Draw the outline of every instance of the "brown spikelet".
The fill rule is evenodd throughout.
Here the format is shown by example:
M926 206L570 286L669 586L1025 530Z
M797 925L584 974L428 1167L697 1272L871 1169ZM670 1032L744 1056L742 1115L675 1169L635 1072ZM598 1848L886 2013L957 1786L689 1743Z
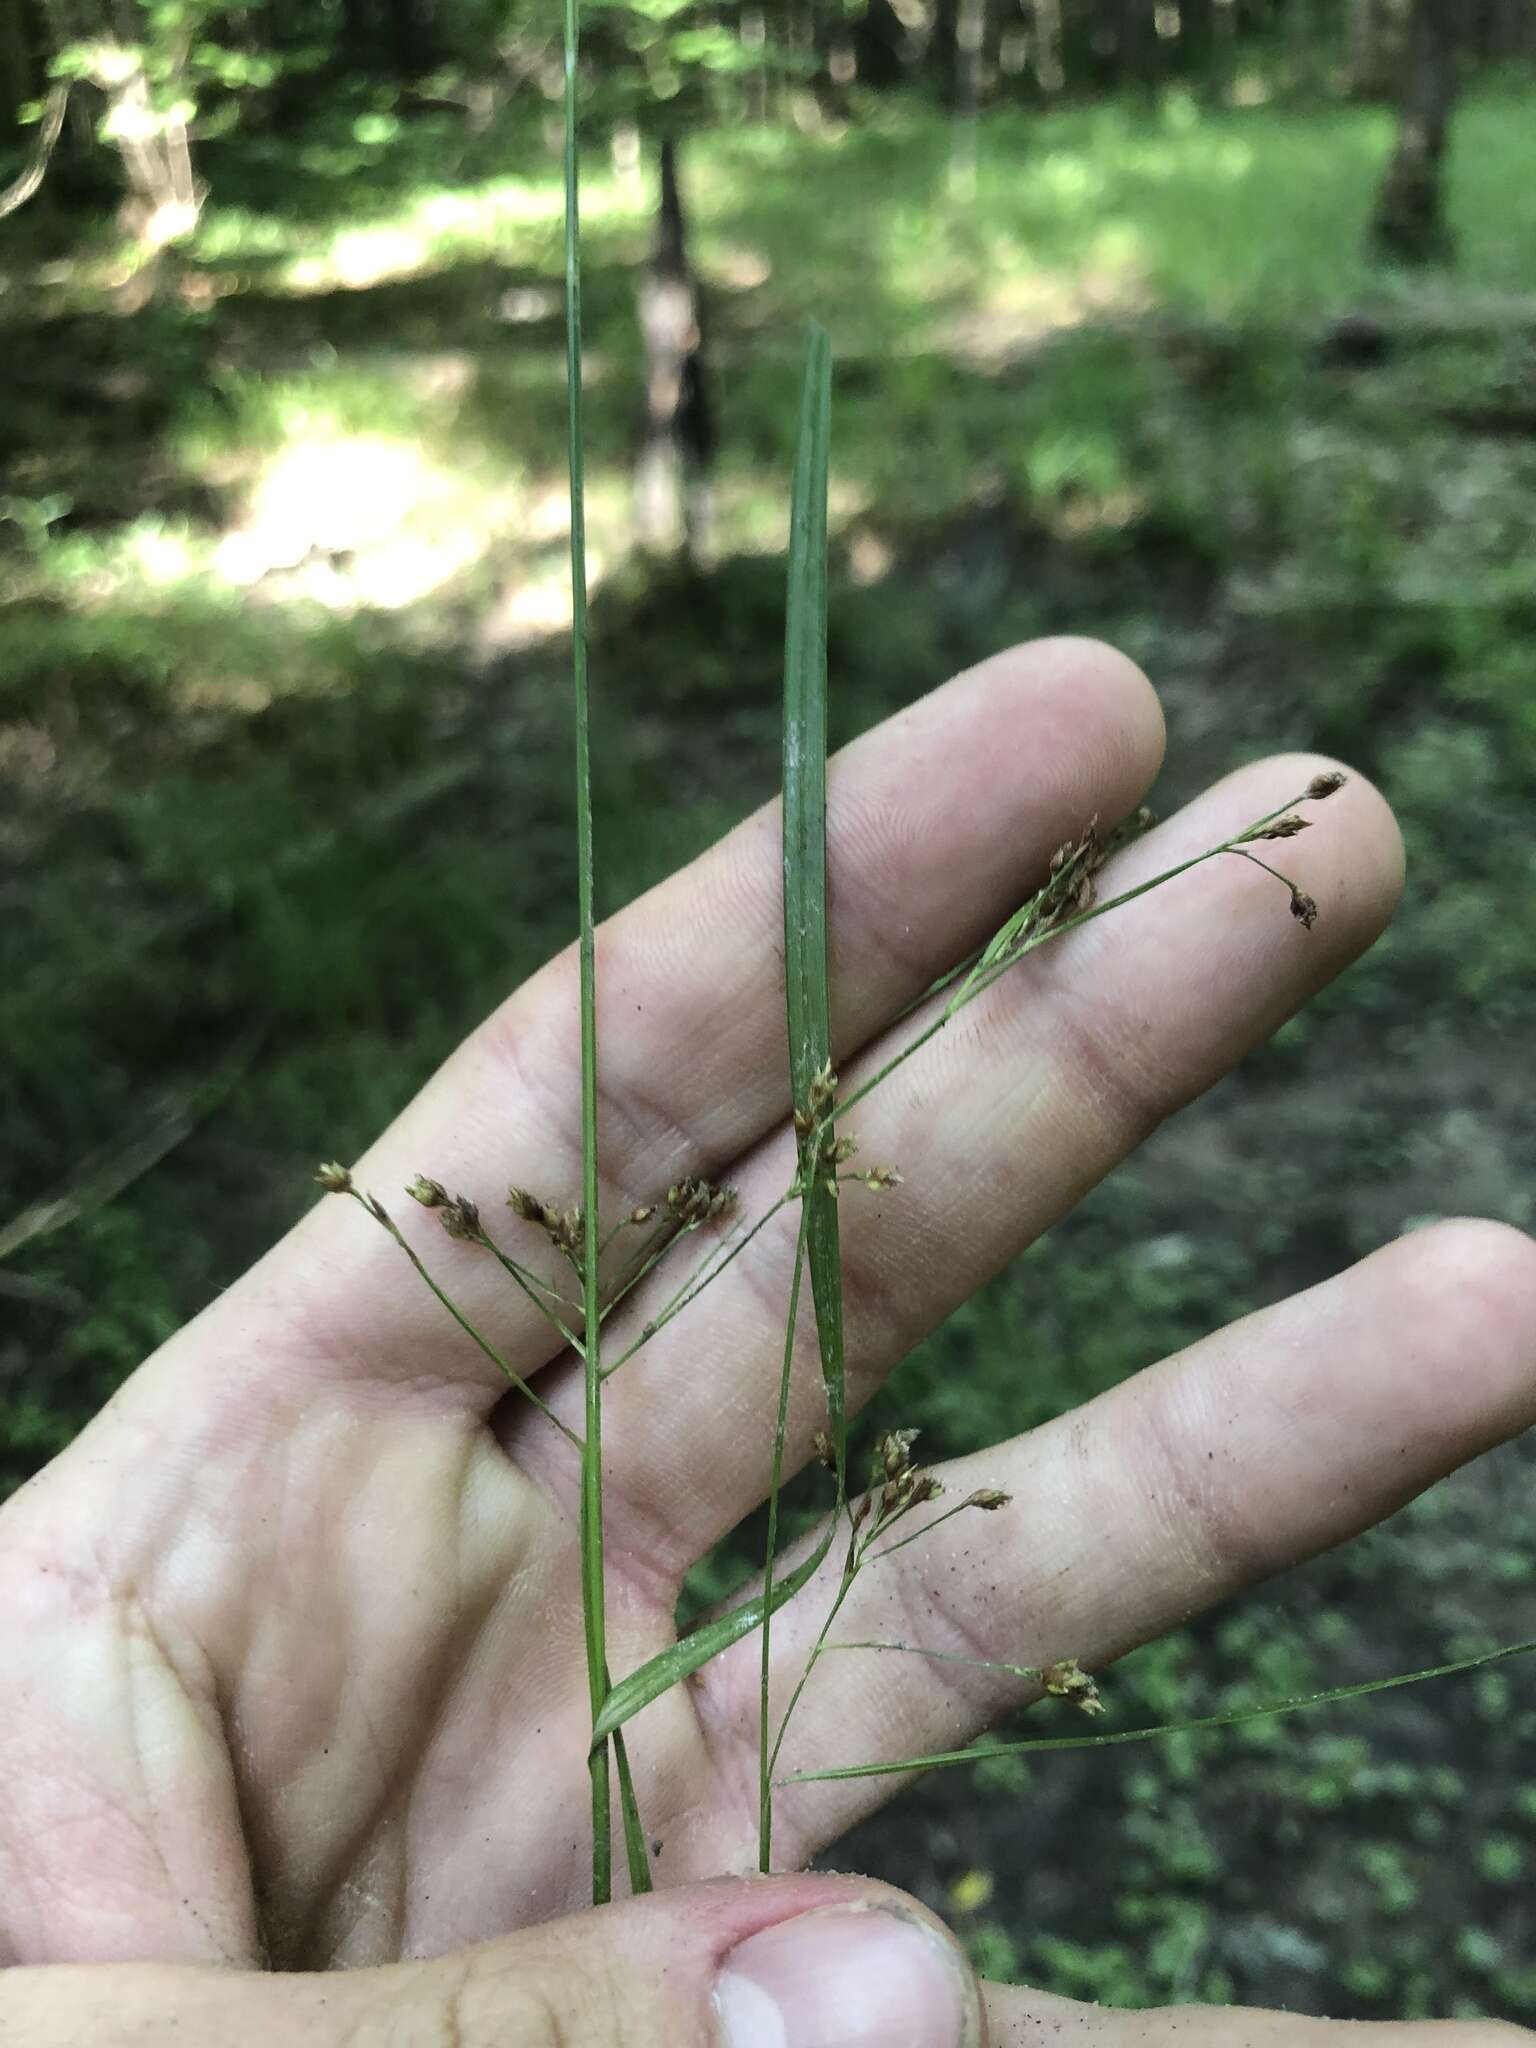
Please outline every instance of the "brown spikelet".
M725 1214L735 1207L737 1196L735 1189L695 1176L688 1176L668 1188L665 1199L668 1212L673 1221L685 1228L693 1227Z
M448 1199L441 1207L440 1220L445 1233L452 1238L463 1240L476 1240L481 1234L481 1221L477 1204L465 1196L459 1195Z
M1045 1667L1041 1673L1041 1684L1050 1696L1068 1700L1081 1711L1094 1716L1105 1711L1095 1680L1081 1666L1076 1658L1060 1659Z

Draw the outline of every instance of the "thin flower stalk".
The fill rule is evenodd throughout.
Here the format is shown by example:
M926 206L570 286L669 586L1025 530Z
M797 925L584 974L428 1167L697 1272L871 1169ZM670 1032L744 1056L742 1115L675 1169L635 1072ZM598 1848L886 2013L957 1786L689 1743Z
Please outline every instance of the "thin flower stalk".
M952 1751L878 1763L826 1767L795 1772L775 1782L778 1789L794 1785L912 1774L970 1764L1002 1756L1027 1756L1034 1753L1115 1747L1218 1729L1315 1710L1399 1688L1483 1669L1513 1658L1536 1653L1536 1640L1526 1640L1432 1667L1179 1722L1152 1725L1091 1736L1035 1738L1003 1743L987 1742Z
M764 1616L760 1632L759 1732L759 1869L766 1874L771 1868L773 1819L772 1798L772 1774L777 1752L770 1753L767 1731L770 1725L771 1649L774 1577L778 1552L780 1507L795 1346L807 1247L808 1213L803 1203L791 1284L777 1406L768 1497L764 1576Z
M432 1294L452 1318L519 1393L531 1403L579 1452L583 1450L582 1439L555 1413L501 1353L461 1311L438 1283L379 1200L355 1187L347 1170L330 1164L322 1168L315 1178L330 1191L351 1196L397 1245Z

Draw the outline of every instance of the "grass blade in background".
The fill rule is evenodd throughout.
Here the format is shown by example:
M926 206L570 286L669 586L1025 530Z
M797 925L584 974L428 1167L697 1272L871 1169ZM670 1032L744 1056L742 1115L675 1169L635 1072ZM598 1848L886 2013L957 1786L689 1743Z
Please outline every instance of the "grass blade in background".
M583 1615L591 1713L596 1723L611 1688L606 1649L601 1418L601 1337L599 1172L597 1136L597 1053L595 987L594 861L590 753L582 386L581 272L577 82L580 0L564 0L564 118L566 346L572 626L571 649L574 705L579 924L584 1329L584 1411L580 1536ZM590 1750L593 1903L607 1903L612 1890L611 1796L608 1742L594 1740ZM638 1892L650 1889L647 1849L626 1754L619 1754L621 1808L632 1888Z
M827 492L830 427L830 354L827 333L813 322L809 333L793 494L786 621L783 754L783 838L786 998L793 1105L799 1118L817 1121L813 1097L818 1077L830 1071L831 1057L826 920L826 822L827 686L826 622ZM806 1185L808 1259L829 1411L829 1432L837 1452L840 1494L844 1486L845 1426L841 1277L837 1205L823 1176L810 1175Z
M8 1221L0 1223L0 1261L28 1243L74 1223L108 1203L160 1163L213 1112L248 1071L266 1027L259 1026L243 1035L230 1052L200 1081L165 1091L151 1106L136 1129L98 1149L72 1169L63 1182Z
M830 1119L823 1125L831 1072L826 883L827 681L827 503L830 427L830 349L826 331L813 322L808 337L791 507L783 689L783 865L786 1001L792 1098L800 1138L801 1232L789 1309L768 1496L759 1712L759 1863L764 1872L771 1868L773 1739L770 1722L771 1623L787 1421L803 1258L809 1269L840 1506L846 1490L846 1413L839 1220L834 1181L821 1165L821 1146L834 1142Z
M792 506L786 627L784 746L784 849L787 1005L793 1102L798 1112L808 1113L816 1081L830 1066L830 1026L826 942L826 573L827 483L830 424L830 351L826 332L813 324L809 333ZM614 1686L594 1722L595 1744L760 1625L764 1628L766 1656L768 1618L812 1578L829 1553L838 1520L830 1518L814 1551L781 1581L772 1577L783 1438L778 1439L771 1497L769 1562L762 1591L653 1658ZM846 1450L840 1255L836 1203L823 1178L808 1185L800 1235L811 1277L833 1440L837 1447L841 1499ZM793 1288L798 1306L799 1259Z

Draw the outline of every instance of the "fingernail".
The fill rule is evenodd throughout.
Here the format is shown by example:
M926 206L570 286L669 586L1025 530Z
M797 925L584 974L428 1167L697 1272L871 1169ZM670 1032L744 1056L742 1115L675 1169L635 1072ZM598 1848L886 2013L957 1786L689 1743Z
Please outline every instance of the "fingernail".
M883 1908L837 1907L788 1920L747 1939L726 1957L716 1984L715 2002L721 2048L966 2048L973 2039L974 1993L968 1971L950 1941L921 1921Z

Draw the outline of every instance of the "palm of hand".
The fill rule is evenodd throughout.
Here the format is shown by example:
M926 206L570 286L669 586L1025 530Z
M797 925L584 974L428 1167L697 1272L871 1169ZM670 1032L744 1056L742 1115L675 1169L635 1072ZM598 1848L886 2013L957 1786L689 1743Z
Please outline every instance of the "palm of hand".
M174 1959L308 1966L438 1952L579 1906L588 1883L587 1695L577 1550L577 1460L565 1438L505 1390L352 1204L328 1203L133 1380L72 1450L0 1516L0 1621L12 1646L0 1683L0 1961ZM1514 1233L1456 1225L1207 1341L1058 1424L954 1468L956 1484L1002 1483L1019 1505L978 1532L956 1523L861 1582L845 1633L1027 1662L1111 1656L1234 1588L1371 1522L1441 1471L1528 1420L1532 1262ZM1108 940L1090 933L1018 970L860 1115L866 1155L901 1162L909 1188L845 1210L851 1387L864 1399L923 1331L1065 1208L1158 1118L1214 1078L1375 934L1395 890L1395 840L1376 798L1355 788L1300 860L1325 911L1317 934L1296 931L1246 872L1196 877ZM893 1015L1018 898L1051 846L1093 813L1127 809L1155 766L1156 718L1142 683L1101 649L1046 647L973 674L849 752L833 777L833 943L840 1061L873 1063ZM740 1183L748 1216L784 1189L791 1161L774 972L776 828L761 818L607 930L601 952L610 1213L704 1166ZM682 1572L763 1496L794 1226L787 1223L611 1382L607 1403L610 1664L620 1674L668 1643ZM556 961L463 1048L357 1173L386 1197L416 1170L452 1175L486 1205L511 1176L559 1195L575 1184L573 976ZM638 1789L662 1884L752 1867L756 1852L756 1646L748 1640L653 1706L632 1730ZM819 1672L796 1726L794 1761L878 1760L962 1740L1016 1698L1009 1680L960 1665L836 1658ZM581 1419L572 1360L483 1258L435 1244L419 1215L402 1219L457 1297L566 1421ZM1127 861L1160 867L1286 795L1294 761L1235 777ZM802 1862L883 1795L877 1781L801 1787L783 1799L777 1861ZM775 1688L781 1704L827 1602L818 1580L777 1624ZM822 1414L808 1343L791 1415L792 1462L804 1461ZM655 1308L644 1289L623 1312L632 1333Z
M184 1416L172 1469L163 1435L126 1400L95 1425L96 1449L11 1507L0 1592L22 1665L9 1679L14 1710L0 1743L9 1788L1 1849L11 1960L158 1956L304 1967L436 1952L581 1902L589 1871L583 1731L587 1709L573 1503L518 1470L477 1416L383 1405L372 1415L313 1400L255 1430L217 1394L203 1418ZM665 1604L648 1594L625 1604L624 1642L647 1654L671 1626ZM76 1531L95 1522L96 1538L83 1552Z

